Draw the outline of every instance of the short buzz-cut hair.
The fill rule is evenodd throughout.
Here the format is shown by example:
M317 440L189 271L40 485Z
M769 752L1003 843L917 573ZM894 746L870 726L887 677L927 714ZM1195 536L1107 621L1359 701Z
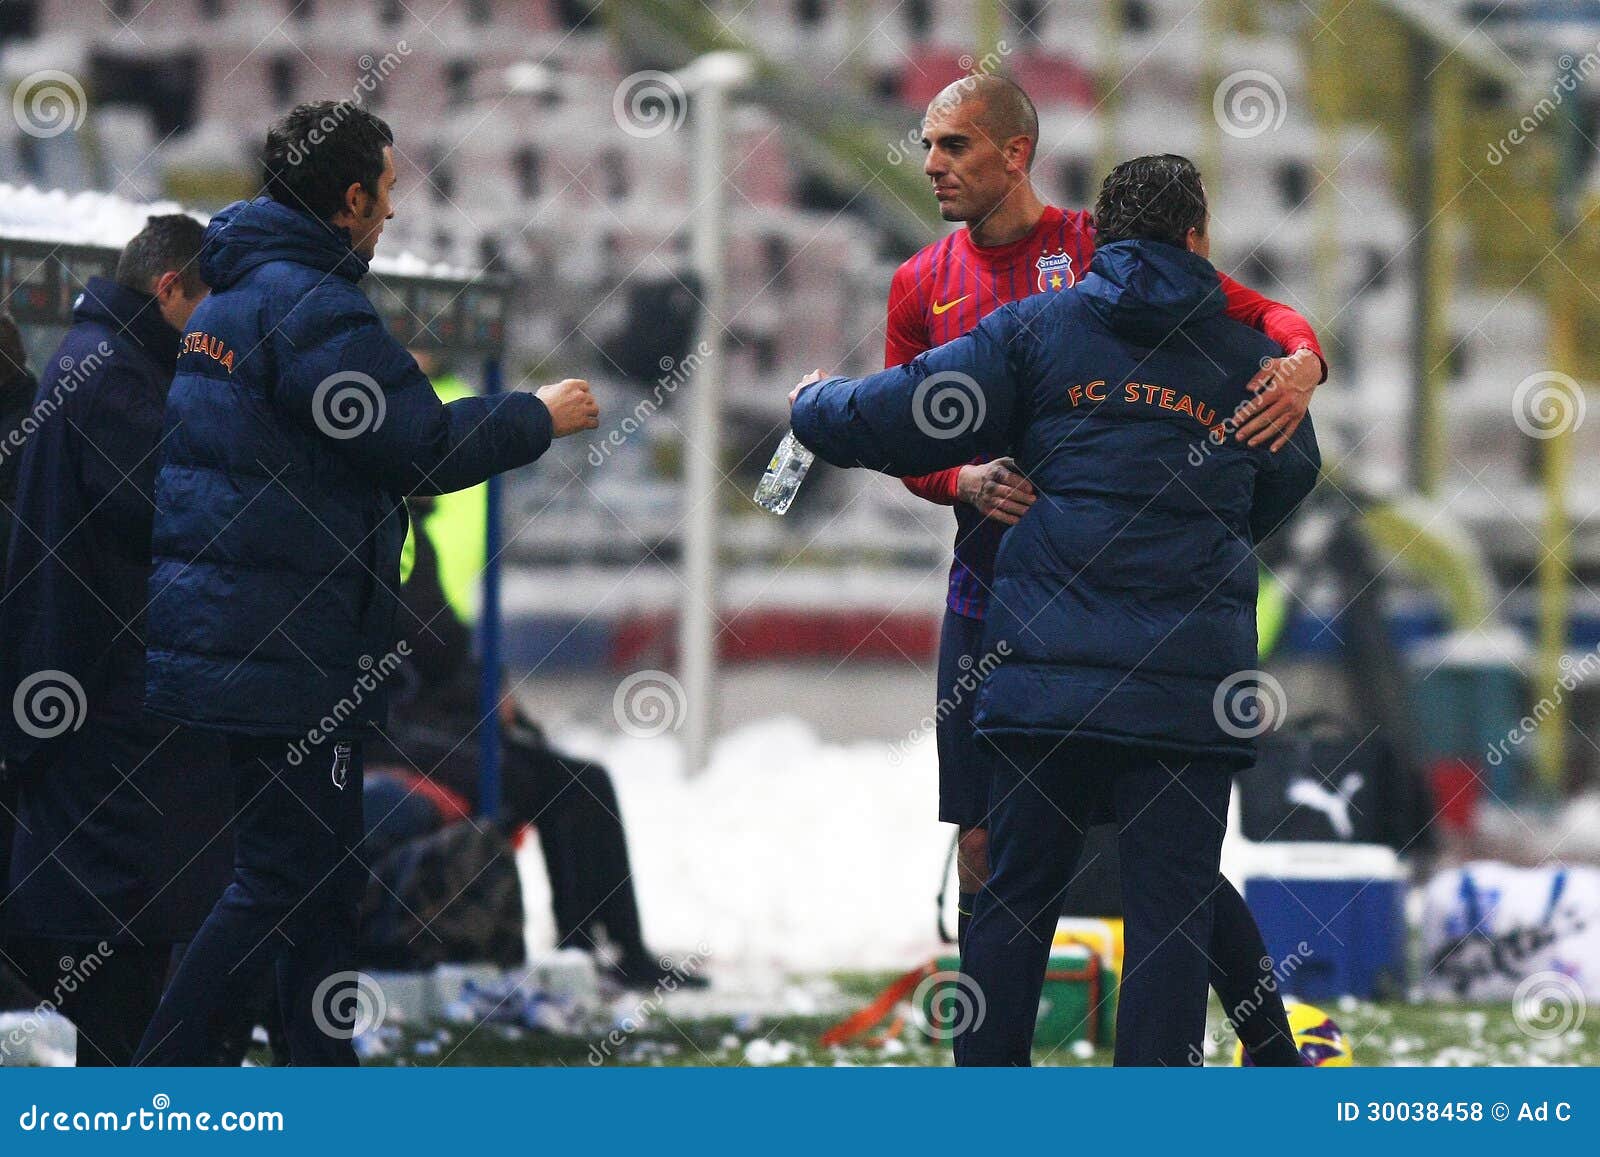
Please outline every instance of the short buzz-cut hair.
M1020 86L1008 78L992 73L973 73L947 85L930 103L929 109L952 109L968 102L975 102L981 106L979 121L985 133L997 146L1017 136L1025 136L1029 141L1028 169L1032 167L1038 149L1039 137L1039 124L1037 111L1031 99Z
M205 229L200 222L187 214L150 215L141 230L124 247L119 256L114 276L117 284L146 294L151 291L153 282L166 272L178 272L185 293L193 298L206 289L197 265Z
M1189 158L1173 154L1141 156L1116 165L1103 181L1093 212L1097 246L1128 239L1148 239L1184 248L1191 228L1204 235L1207 227L1207 201L1200 173Z
M350 100L312 102L298 105L270 126L262 156L263 184L270 198L325 221L336 215L345 206L345 193L352 184L358 184L374 197L378 195L378 182L384 169L383 149L393 144L393 133L385 121Z

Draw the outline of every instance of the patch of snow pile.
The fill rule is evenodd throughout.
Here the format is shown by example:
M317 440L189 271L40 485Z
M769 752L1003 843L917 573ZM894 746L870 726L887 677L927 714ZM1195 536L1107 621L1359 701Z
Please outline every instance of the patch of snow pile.
M136 202L104 193L88 191L71 194L58 190L41 191L31 186L18 187L0 182L0 235L10 238L120 248L143 226L147 216L186 212L183 206L174 201ZM208 219L202 214L194 214L199 221Z
M758 1038L749 1042L745 1047L744 1055L746 1063L754 1067L786 1064L794 1058L795 1046L788 1040L769 1041L763 1038Z
M748 724L717 742L709 767L699 776L684 776L682 750L674 734L645 739L571 731L557 737L558 746L606 765L614 776L628 833L631 859L648 944L665 953L701 952L716 989L734 974L910 967L938 953L935 900L953 829L937 822L937 773L932 737L908 747L881 742L825 744L803 723L787 718ZM538 849L529 840L521 854L531 944L537 949L553 942L548 890Z
M14 1066L71 1067L76 1063L76 1031L73 1024L57 1013L30 1010L0 1012L0 1039L5 1039L9 1048L2 1064Z
M69 194L61 190L42 191L32 186L14 186L0 181L0 236L14 239L120 248L142 228L148 216L188 212L202 223L210 219L207 214L191 211L174 201L137 202L106 193L87 191ZM424 260L408 252L380 253L372 263L372 269L380 274L458 278L471 278L474 272Z
M1600 859L1600 792L1590 791L1574 798L1563 807L1556 820L1556 846L1564 850L1565 855L1573 859Z

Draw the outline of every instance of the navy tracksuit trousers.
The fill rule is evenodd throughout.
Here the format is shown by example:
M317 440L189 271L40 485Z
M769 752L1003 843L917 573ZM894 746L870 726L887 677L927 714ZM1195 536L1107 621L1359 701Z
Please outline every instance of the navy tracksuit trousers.
M278 998L292 1065L355 1065L351 1021L357 998L354 966L360 906L368 872L358 854L363 835L363 763L360 743L325 741L309 746L299 763L289 762L290 740L229 737L228 757L235 784L235 865L233 878L190 945L143 1039L136 1065L201 1065L237 1062L225 1052L239 1009L254 998L269 970L275 969Z
M977 899L961 968L973 1012L954 1040L959 1065L1028 1065L1044 975L1063 894L1076 872L1085 829L1113 814L1118 825L1125 927L1124 965L1118 1000L1115 1064L1186 1066L1199 1063L1205 1028L1210 965L1204 948L1211 942L1212 898L1219 885L1219 864L1233 765L1090 741L1038 742L1006 743L995 750L989 825L990 878Z

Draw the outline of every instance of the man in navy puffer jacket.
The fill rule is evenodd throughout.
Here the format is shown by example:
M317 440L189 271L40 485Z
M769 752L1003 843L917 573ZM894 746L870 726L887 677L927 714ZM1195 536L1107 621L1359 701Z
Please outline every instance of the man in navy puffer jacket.
M393 653L426 624L397 621L400 553L408 525L403 496L458 490L539 458L554 438L597 426L598 410L585 382L570 379L539 390L444 403L358 287L391 209L395 171L388 125L354 104L326 102L299 106L271 127L263 160L267 195L223 209L207 228L200 268L214 293L188 322L167 407L163 463L157 481L148 631L147 704L152 712L226 733L238 807L234 877L186 955L141 1045L141 1063L197 1064L211 1060L229 1014L273 964L293 1063L355 1063L345 1016L354 1005L352 955L365 870L354 851L362 837L362 735L384 719L384 677L400 664Z
M90 277L73 304L71 325L52 357L9 451L17 460L15 522L0 599L0 704L0 753L14 778L16 838L9 855L10 883L0 887L0 951L75 1024L78 1065L128 1065L160 998L175 946L189 942L222 891L232 864L225 832L233 803L221 737L145 713L145 607L151 555L152 499L165 407L182 329L208 291L197 270L204 226L184 213L150 216L118 256L114 277ZM81 974L60 964L65 958L93 965ZM73 971L76 984L61 986L63 971Z
M912 476L987 456L1012 454L1039 499L1002 542L984 646L992 664L975 707L976 731L999 755L991 799L991 875L975 909L963 972L987 1011L955 1041L958 1064L1025 1064L1060 895L1073 874L1087 823L1108 810L1118 818L1127 937L1118 1015L1117 1064L1197 1064L1204 1028L1210 919L1232 772L1252 763L1259 705L1252 703L1257 575L1253 546L1285 520L1314 483L1321 463L1309 419L1277 456L1228 437L1260 361L1281 352L1268 338L1226 318L1209 252L1207 205L1198 172L1181 156L1126 161L1107 177L1094 212L1100 243L1087 277L1071 290L1029 298L998 310L966 336L892 370L856 381L834 378L797 390L791 421L800 440L830 462Z

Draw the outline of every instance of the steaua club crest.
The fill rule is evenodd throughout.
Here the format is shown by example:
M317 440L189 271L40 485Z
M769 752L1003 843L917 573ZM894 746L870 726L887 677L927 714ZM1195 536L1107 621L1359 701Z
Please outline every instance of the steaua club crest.
M1076 280L1071 265L1071 257L1062 250L1039 258L1036 264L1038 270L1037 291L1058 290L1072 286Z

